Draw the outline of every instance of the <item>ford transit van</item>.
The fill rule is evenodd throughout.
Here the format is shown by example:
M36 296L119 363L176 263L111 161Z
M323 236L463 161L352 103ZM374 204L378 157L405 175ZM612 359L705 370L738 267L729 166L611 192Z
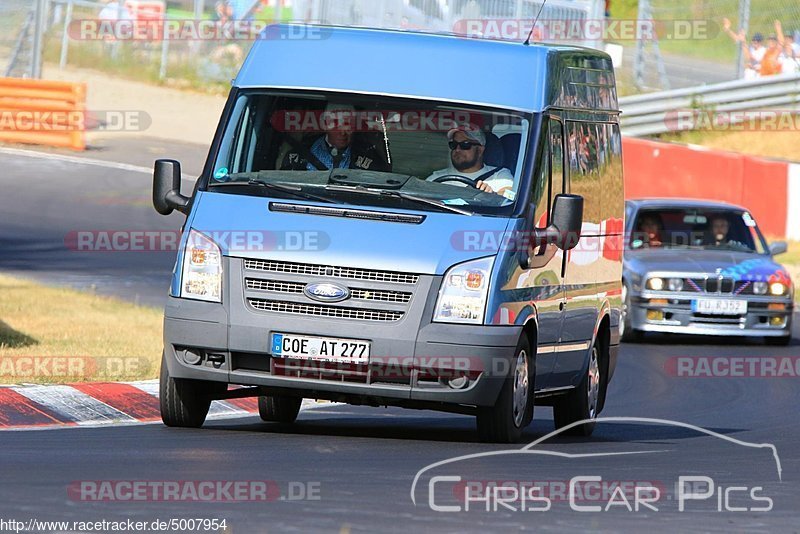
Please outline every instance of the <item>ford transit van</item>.
M304 398L364 405L436 410L475 415L480 438L492 442L515 442L532 419L535 405L553 405L555 425L573 434L589 435L604 404L618 355L622 261L623 187L618 107L611 59L603 52L571 46L514 43L400 31L283 25L269 27L254 45L233 85L202 173L189 197L180 192L181 166L172 159L155 163L153 198L158 213L183 212L186 220L166 307L160 387L161 414L165 425L184 427L202 426L212 400L258 396L260 416L266 421L294 422Z

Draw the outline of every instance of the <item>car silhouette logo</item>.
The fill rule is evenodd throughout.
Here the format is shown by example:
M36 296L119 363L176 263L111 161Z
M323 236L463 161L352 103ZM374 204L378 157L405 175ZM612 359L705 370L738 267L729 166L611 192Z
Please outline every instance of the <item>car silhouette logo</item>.
M323 302L340 302L350 297L350 292L348 288L334 283L313 283L305 286L304 290L304 294L308 297L315 300Z

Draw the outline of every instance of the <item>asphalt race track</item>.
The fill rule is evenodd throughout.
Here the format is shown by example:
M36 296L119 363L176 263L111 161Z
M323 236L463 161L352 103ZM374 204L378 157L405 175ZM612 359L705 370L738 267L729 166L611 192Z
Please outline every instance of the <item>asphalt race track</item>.
M102 237L111 236L113 232L177 232L185 219L178 213L164 218L153 211L151 199L152 175L152 158L127 157L138 164L101 161L73 156L0 148L0 186L3 192L0 198L0 272L30 276L47 281L119 296L145 304L161 306L166 298L170 272L175 260L175 251L111 251ZM79 232L93 232L85 242L75 239ZM183 189L190 192L192 183L186 180Z
M295 425L266 424L256 417L212 422L198 430L172 429L157 425L0 432L0 519L90 521L167 521L180 518L225 519L228 532L325 531L497 531L523 528L562 531L578 528L596 530L797 532L797 512L800 501L800 392L798 376L800 316L795 315L795 339L790 347L766 347L755 340L697 339L672 336L648 337L643 344L624 344L603 417L634 419L599 422L592 439L553 437L522 452L521 448L553 431L551 408L537 406L534 422L518 446L478 444L472 418L459 415L323 404L303 412ZM181 217L159 218L149 206L150 178L144 171L0 152L2 194L0 198L0 272L14 271L58 283L87 287L156 305L164 296L173 253L80 253L65 247L65 235L72 230L140 229L169 231L180 227ZM179 499L161 500L156 493L102 492L96 489L129 487L135 480L155 487L168 482L233 482L249 487L240 502L199 502L184 492ZM659 498L635 508L633 487L657 489ZM573 477L602 477L594 486ZM543 493L520 491L535 481ZM466 455L472 456L426 469L431 464ZM690 477L693 484L675 488L680 477ZM267 498L251 488L267 486ZM465 501L465 486L475 490ZM506 487L497 495L491 485Z

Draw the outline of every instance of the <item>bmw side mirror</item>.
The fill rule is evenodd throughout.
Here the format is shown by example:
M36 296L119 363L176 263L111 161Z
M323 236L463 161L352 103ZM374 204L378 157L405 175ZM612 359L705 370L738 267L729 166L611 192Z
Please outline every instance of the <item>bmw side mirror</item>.
M785 253L789 250L786 242L782 241L777 241L769 244L769 250L770 254L774 256Z
M160 215L170 215L174 209L187 215L189 210L189 198L180 194L181 178L181 169L179 161L164 159L160 159L155 162L154 168L153 185L153 204L155 209Z

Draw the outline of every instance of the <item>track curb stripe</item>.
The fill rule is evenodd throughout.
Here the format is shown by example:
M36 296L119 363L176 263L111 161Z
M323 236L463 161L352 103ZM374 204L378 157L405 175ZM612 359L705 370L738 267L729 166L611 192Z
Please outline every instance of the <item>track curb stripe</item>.
M18 393L79 425L85 425L108 424L118 422L135 422L134 418L85 393L71 386L65 385L38 385L30 386L12 387Z
M0 429L23 426L30 427L56 425L75 424L66 418L61 418L58 414L18 393L11 388L3 387L0 391Z
M152 423L160 420L158 400L158 380L124 383L104 382L63 385L28 385L0 387L0 431L59 427L124 425ZM213 402L208 416L208 420L216 420L257 414L257 400L248 398Z
M85 383L73 385L74 388L101 401L139 421L156 421L161 417L157 403L153 403L153 397L140 389L128 384L120 383Z

